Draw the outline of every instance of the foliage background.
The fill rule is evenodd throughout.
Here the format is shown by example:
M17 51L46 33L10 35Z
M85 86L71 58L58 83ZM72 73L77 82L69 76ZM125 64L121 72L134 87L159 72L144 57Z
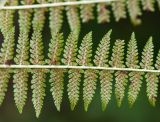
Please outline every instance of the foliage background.
M121 108L117 108L114 95L112 95L112 99L110 102L106 111L102 113L101 107L99 90L100 86L98 82L95 96L89 108L89 112L84 112L83 106L82 95L80 96L80 100L77 107L75 111L71 111L69 105L68 97L66 92L67 76L65 79L65 91L63 99L62 107L61 112L57 112L53 102L51 94L49 90L50 86L49 85L48 80L46 80L47 86L46 91L46 95L42 112L39 119L36 118L32 102L31 101L31 89L29 89L28 99L22 115L19 114L13 100L13 89L12 85L13 85L12 79L10 80L7 94L3 104L0 108L0 122L160 122L160 92L158 95L158 99L156 107L151 107L148 102L146 95L145 88L145 81L143 82L143 86L140 93L135 105L130 109L127 102L127 96L124 100ZM95 48L104 34L110 29L113 29L112 37L111 41L112 47L116 38L125 39L125 43L129 40L130 36L133 31L136 33L136 37L138 41L139 52L141 52L144 45L149 37L149 36L153 36L154 40L155 52L155 58L157 53L160 48L160 12L157 7L155 13L148 12L144 12L142 19L143 23L139 26L134 26L131 24L129 19L121 20L120 22L116 23L113 18L110 23L101 24L97 24L96 20L93 21L86 24L82 24L82 28L81 32L80 39L81 40L83 36L87 33L92 30L93 32L93 51L95 51ZM47 55L48 44L50 40L50 36L48 24L48 20L44 29L43 36L45 47L45 52ZM66 39L67 35L68 37L69 31L69 27L65 16L62 32L63 31ZM18 27L17 23L19 22L15 21L16 25L16 41L17 43ZM0 42L2 42L2 35L0 35ZM49 14L46 14L47 19ZM17 17L14 19L17 20ZM29 84L30 87L30 81Z

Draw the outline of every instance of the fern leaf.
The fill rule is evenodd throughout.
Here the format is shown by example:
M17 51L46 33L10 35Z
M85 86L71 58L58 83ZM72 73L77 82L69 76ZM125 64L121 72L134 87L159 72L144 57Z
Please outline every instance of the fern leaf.
M145 46L142 53L142 58L141 56L142 59L140 64L141 68L148 69L153 69L153 65L152 67L153 63L153 53L154 45L153 47L152 37L150 37Z
M102 109L104 111L106 109L107 105L111 98L112 88L112 77L113 77L111 73L113 72L110 71L101 71L99 72L100 78L99 76L101 86L101 90L100 95L101 93ZM97 49L95 57L94 62L96 66L104 67L108 66L108 60L110 45L110 37L112 30L110 30L102 39Z
M157 56L156 64L155 65L156 69L158 69L159 71L160 67L160 49Z
M84 78L83 89L83 93L84 107L85 111L87 111L90 104L92 100L93 96L95 92L96 86L96 81L97 77L96 72L98 71L94 70L89 70L89 69L84 71ZM91 64L92 48L92 32L89 33L83 38L80 48L78 52L77 60L75 61L79 64L77 65L86 66L90 66Z
M61 33L57 33L55 37L51 39L51 40L49 44L49 49L48 56L49 58L46 62L49 64L53 65L60 64L60 57L63 50L63 44L64 46L63 42L64 44L63 34Z
M82 71L78 69L70 69L69 72L69 79L67 87L68 86L67 92L68 90L68 95L70 103L71 109L72 110L74 110L76 105L77 105L79 98L79 91L80 87L79 89L80 85L81 77L81 73Z
M36 113L36 117L38 118L41 112L42 106L43 106L43 102L45 95L45 86L46 88L45 81L46 75L44 70L38 69L34 69L36 70L32 70L32 74L33 74L31 82L32 86L31 85L32 93L32 100Z
M131 21L134 25L137 25L141 23L141 19L139 19L139 16L143 15L142 14L141 9L139 3L141 1L137 0L127 0L127 5L128 11Z
M12 60L13 59L14 47L14 36L15 28L13 27L10 29L9 29L4 38L4 43L3 41L2 46L0 54L0 64L7 64L7 62Z
M0 28L2 33L5 38L9 30L11 30L12 27L13 29L13 22L15 21L13 21L15 10L0 10ZM15 5L19 4L18 3L18 1L16 0L9 0L11 1L7 0L5 3L7 4L5 5L12 5L10 6Z
M0 74L0 105L2 105L3 101L4 100L6 91L7 91L9 79L10 77L9 70L5 69L1 69Z
M140 91L140 90L142 83L142 77L143 73L139 72L130 72L129 75L129 80L130 82L128 94L128 100L130 107L132 107L136 100Z
M97 12L98 16L97 19L98 23L101 23L110 22L110 12L108 8L107 4L103 3L101 3L97 5Z
M147 84L147 94L149 102L152 106L155 106L156 98L157 98L158 84L158 80L157 75L159 74L153 73L146 73L145 76ZM153 56L154 50L153 50L154 48L152 40L152 37L150 37L145 46L142 53L142 60L140 64L141 68L148 69L154 69L153 65L152 67L153 63Z
M128 99L130 107L132 107L135 102L140 91L141 86L142 82L142 74L144 73L138 72L130 72L129 75L129 79L130 83L128 93ZM136 40L135 35L136 34L132 33L131 38L128 44L128 48L127 53L126 63L127 67L132 68L139 68L138 63L138 53L137 44Z
M154 73L146 73L145 78L146 78L147 86L147 90L146 90L149 102L152 106L155 106L156 101L158 94L157 96L158 92L158 81L159 83L158 78L158 74Z
M139 68L138 63L138 53L137 44L136 40L135 35L136 34L132 33L131 38L128 44L127 55L126 59L126 63L127 67L134 68Z
M121 68L125 67L123 63L125 62L123 62L124 56L124 44L125 46L124 40L116 40L114 47L113 45L112 54L111 61L108 63L113 67L117 67Z
M22 113L23 109L24 106L27 98L27 93L28 87L27 83L29 75L28 74L27 70L23 69L21 70L19 70L15 71L15 74L13 78L15 79L13 80L14 86L13 84L14 92L14 97L15 103L18 109L19 113Z
M110 71L105 71L101 70L99 74L100 74L100 78L98 79L100 79L101 89L100 93L101 95L102 108L103 112L106 108L108 104L111 99L112 89L112 82L111 82L113 78L112 72Z
M124 97L125 89L126 84L127 86L127 79L128 77L127 72L123 71L117 71L115 74L115 95L117 102L118 107L120 107L122 103L122 101ZM118 68L122 67L123 68L124 66L123 62L124 58L124 40L117 40L115 43L115 44L112 51L112 55L111 59L110 64L112 67L120 67Z
M42 9L35 10L34 17L32 22L33 26L33 31L32 38L30 44L31 50L30 48L31 57L30 55L31 59L30 60L32 64L36 65L37 64L42 65L46 62L44 62L43 47L42 36L42 32L45 20L45 9L42 8ZM43 106L43 102L45 94L45 84L46 70L38 69L36 69L32 71L32 75L33 74L31 83L33 84L31 85L32 91L32 101L35 109L36 115L37 119L38 118L41 112L42 106ZM42 0L38 2L46 2Z
M33 90L32 99L35 109L36 113L36 117L39 117L43 103L44 95L45 97L45 91L44 93L45 89L44 90L45 86L45 83L44 85L45 79L45 71L41 70L33 70L32 75L33 73L31 84L32 82L32 86L31 86ZM35 34L32 36L31 45L31 51L30 49L31 55L31 63L34 64L44 64L43 58L44 59L42 52L43 48L41 37L41 34L38 30L32 34Z
M77 64L75 62L76 58L77 46L77 39L78 39L75 33L73 32L71 32L68 37L66 43L64 50L64 52L62 62L63 63L66 65L72 65L70 66Z
M64 70L62 69L52 69L50 72L51 76L50 74L50 79L49 81L51 85L51 89L50 90L52 94L54 101L54 103L58 111L60 111L60 107L62 102L63 93L64 85L63 83L64 79L63 80L64 76Z
M92 100L95 93L96 88L97 74L96 75L97 71L95 70L85 70L84 73L84 77L83 90L83 94L84 106L84 110L87 111L88 111L88 108Z
M112 10L116 21L120 21L118 20L122 19L126 18L126 14L125 5L125 0L118 0L120 1L116 1L112 3Z
M154 8L155 0L141 0L143 8L143 10L152 11L152 13L155 9L154 10L155 6Z
M20 32L18 40L18 45L16 51L17 53L15 58L14 59L15 63L20 65L23 64L29 64L28 60L29 58L29 35L31 23L31 14L32 10L20 10L19 13L19 20ZM26 69L21 69L23 70L16 70L15 73L13 81L14 85L13 84L14 90L14 97L15 103L18 109L19 113L22 113L23 109L24 106L27 98L27 85L28 77L29 77L28 73ZM30 0L24 0L23 2L26 4L31 4L34 2Z
M51 89L50 90L52 94L54 101L54 103L58 111L60 111L60 106L62 101L63 93L63 84L64 70L62 69L51 69L50 74L50 80L49 80L51 85ZM63 34L56 33L58 34L53 38L52 37L51 41L49 45L49 51L48 55L49 59L47 61L48 64L53 65L60 64L60 58L63 48L63 44L64 40L63 38Z
M67 87L68 87L67 92L68 90L68 95L70 103L71 109L71 110L75 110L74 109L79 99L79 89L81 74L80 75L81 70L77 69L70 69L69 72L69 79ZM77 45L78 41L76 36L75 33L72 32L69 36L67 40L66 45L64 50L64 54L63 57L62 62L67 65L77 65L76 60L77 49Z
M78 51L78 54L76 62L79 64L77 65L86 66L90 66L91 64L92 49L92 32L89 32L83 39L80 47Z
M77 6L69 6L67 7L66 8L66 12L68 21L70 28L71 31L75 33L75 35L77 35L78 36L80 32L81 27L80 20L80 19ZM68 1L77 1L75 0L65 0Z
M2 46L0 52L0 64L6 64L12 60L13 59L14 47L14 35L15 29L13 25L13 20L14 16L13 15L15 11L13 10L0 10L0 29L4 38L4 43L3 41ZM2 104L5 96L5 92L7 91L7 88L10 77L10 70L6 69L5 70L1 70L0 73L0 105ZM15 5L17 4L17 0L13 0L15 1L7 1L6 4L11 5Z
M112 32L112 30L110 30L102 39L96 51L96 54L94 58L94 62L96 66L103 67L108 66L107 63L108 63L108 59L110 46L110 36Z
M82 5L80 6L80 10L81 18L83 23L89 22L89 21L94 19L94 13L93 12L94 8L94 4L89 4L87 5Z
M57 33L59 33L62 27L63 21L63 11L64 7L53 7L55 8L50 8L50 14L49 18L50 22L50 26L51 34L53 38L55 37ZM52 2L62 2L62 0L49 0Z

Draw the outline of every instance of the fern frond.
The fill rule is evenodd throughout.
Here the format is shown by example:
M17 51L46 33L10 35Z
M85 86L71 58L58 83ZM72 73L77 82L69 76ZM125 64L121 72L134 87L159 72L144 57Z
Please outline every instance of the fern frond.
M64 7L57 7L53 8L50 8L50 17L49 15L50 25L49 23L50 26L51 34L54 39L54 35L55 37L57 33L59 33L62 27L63 21L63 13ZM50 0L50 2L62 2L62 0Z
M106 108L108 104L111 99L112 89L112 83L113 77L112 73L114 72L108 71L102 71L104 70L100 71L99 75L100 74L99 80L100 78L101 90L100 92L101 96L102 108L103 112Z
M113 67L117 67L121 68L125 67L123 63L125 62L123 62L124 58L124 44L125 46L124 40L116 40L115 44L114 45L112 50L112 54L111 61L108 63Z
M148 69L153 69L153 65L152 67L153 63L153 53L154 45L153 47L152 37L150 37L145 46L142 53L142 58L141 56L142 59L140 64L141 68Z
M45 83L44 85L45 79L45 71L41 70L33 70L32 75L33 73L31 84L32 82L32 86L31 86L33 90L32 99L35 109L36 113L36 117L39 117L39 113L40 114L43 103L44 95L45 97L45 91L44 93L45 89L44 90L45 86ZM32 64L44 64L44 60L43 60L44 58L42 50L43 52L43 46L42 41L41 32L37 30L33 34L32 39L30 45L31 43L31 50L30 48L31 56L31 60L30 60Z
M143 8L143 10L152 11L152 13L155 9L154 4L155 4L155 0L141 0Z
M81 5L80 8L80 14L82 15L80 15L83 23L89 22L89 21L94 19L94 12L93 14L94 8L94 4L90 4L86 5Z
M58 111L60 111L60 106L62 101L63 93L63 84L64 70L62 69L52 69L50 72L50 79L49 81L51 85L51 89L50 90L52 94L54 101L54 103ZM48 55L49 59L47 61L48 64L53 65L60 64L60 58L63 48L64 39L63 38L63 34L59 33L57 33L55 37L51 39L51 41L49 45L49 51Z
M142 80L143 76L142 78L143 73L139 72L130 72L129 75L129 79L130 83L128 93L128 100L130 107L132 107L136 100L140 91L140 89L142 84Z
M117 102L118 107L120 107L122 103L122 101L124 97L125 89L126 84L127 86L127 79L128 77L127 72L123 71L117 71L115 74L115 95ZM125 67L124 64L123 59L124 61L124 40L117 40L115 43L115 44L112 51L112 55L111 59L110 64L112 67L121 67L121 68Z
M75 35L77 35L78 36L80 32L81 26L79 14L77 6L70 6L66 7L66 12L68 21L70 28L71 31L75 33ZM68 1L77 1L75 0L65 0Z
M138 72L130 72L129 75L129 79L130 83L128 93L128 99L130 107L133 106L133 105L135 102L140 91L141 86L142 82L142 74L144 73ZM139 63L138 58L138 51L137 44L136 40L135 35L136 34L132 33L131 38L128 44L127 55L126 59L126 63L127 67L132 68L139 68L138 63Z
M19 22L20 32L18 40L18 43L16 51L17 53L15 58L14 59L15 63L18 64L29 64L29 35L31 23L31 18L32 10L20 10L19 13ZM14 97L15 103L18 109L19 113L22 113L23 109L24 106L27 98L27 91L28 87L27 85L28 77L29 77L28 73L26 69L21 69L23 70L16 70L15 73L13 81L14 85L13 84L14 90ZM35 1L31 0L24 0L23 3L27 4L31 4Z
M13 24L14 12L16 11L12 10L0 10L0 29L4 38L4 43L3 41L2 46L0 52L0 64L6 64L10 62L13 58L14 48L14 44L15 46L14 41L15 41L14 38L15 29ZM5 96L5 92L7 91L7 88L10 77L10 70L8 69L4 69L6 70L1 70L0 73L0 105L2 104ZM15 5L17 4L17 0L11 0L10 2L8 1L7 0L6 4L11 5Z
M112 11L114 15L115 19L115 21L120 21L118 20L126 18L126 13L125 4L125 0L119 0L117 1L116 1L111 4L112 6Z
M128 78L127 72L121 71L117 71L115 74L116 79L114 80L116 80L115 87L115 94L117 102L118 107L120 107L122 103L124 96L125 92L125 88L127 84L127 80L128 82L127 78Z
M49 44L49 50L48 55L49 59L45 61L48 62L46 63L53 65L60 64L60 60L61 58L60 57L63 50L64 41L63 36L63 34L61 33L57 33L55 37L51 39L50 43Z
M13 21L15 10L0 10L0 28L3 35L5 37L8 31L12 28L13 28L13 22L15 21ZM11 5L9 6L16 5L17 5L18 1L16 0L7 0L6 3L6 5Z
M68 37L66 43L64 50L63 58L62 59L62 63L64 63L66 65L72 65L70 66L75 65L76 56L77 52L77 44L78 42L77 41L78 39L75 33L73 32L71 32Z
M79 86L80 88L81 74L82 70L76 69L70 69L68 73L69 73L69 79L67 87L68 86L67 92L68 90L68 95L70 103L71 109L72 110L74 110L76 105L77 105L79 98L79 88L80 90Z
M80 72L82 71L78 69L70 69L68 73L69 73L69 79L67 87L68 86L67 92L68 90L68 95L70 103L71 109L71 110L75 110L74 109L79 99L79 87L81 75ZM76 34L72 32L73 33L70 33L69 37L68 37L64 51L64 53L63 57L62 62L67 65L76 65L78 64L74 61L76 61L77 47L78 40Z
M155 69L160 69L160 49L157 56L155 67L157 68Z
M127 55L126 59L126 63L127 67L132 68L139 68L138 63L138 49L136 40L135 35L135 33L132 33L131 38L128 44Z
M112 81L111 83L113 76L111 71L101 71L99 72L100 78L99 76L101 87L101 93L100 91L101 96L102 108L103 111L106 109L107 105L111 98L112 88ZM95 57L94 62L96 66L104 67L108 66L108 60L110 45L110 37L112 30L110 30L102 39L97 49Z
M42 32L45 20L45 9L41 8L43 9L36 9L34 15L33 21L32 22L33 28L33 32L30 44L31 49L30 50L31 55L29 56L31 57L30 59L31 63L35 65L37 64L41 65L45 64L43 52L43 48L42 36ZM31 85L32 91L32 101L35 109L36 115L37 119L38 118L41 112L42 106L43 106L43 102L45 94L45 84L46 70L38 69L36 69L32 71L33 76L32 77ZM40 0L36 2L40 2L45 3L45 0Z
M12 60L13 59L14 49L14 44L15 46L14 41L14 36L15 28L13 27L9 29L8 27L8 32L5 34L4 41L2 44L2 47L0 53L0 64L7 64L7 62Z
M96 88L97 74L96 75L97 71L95 70L85 70L84 73L84 77L83 90L83 94L84 106L84 110L87 111L88 111L88 108L92 100L95 93Z
M97 19L98 23L101 23L110 22L110 10L107 8L110 7L106 5L108 4L102 3L101 3L97 5L97 17L98 15Z
M130 18L131 22L135 25L137 25L141 23L141 19L139 19L139 16L143 15L142 14L141 9L139 3L140 5L140 1L138 0L127 0L126 3L127 1L126 5L127 4L128 11Z
M32 38L30 44L31 50L30 48L31 55L31 59L30 60L32 64L44 64L45 63L43 59L44 59L43 50L42 36L40 31L38 30L34 32L32 36Z
M108 66L107 62L108 64L108 60L110 45L110 36L112 32L112 30L110 30L102 39L100 42L100 45L99 43L98 47L96 51L96 54L94 58L94 64L97 66L104 67Z
M79 64L77 65L86 66L90 66L91 64L92 49L92 32L89 32L83 39L80 47L78 51L78 54L76 62Z
M36 115L37 119L38 118L41 112L41 110L42 108L45 95L45 86L46 88L45 80L46 76L45 72L47 72L41 69L34 69L36 70L32 70L32 74L33 74L31 82L32 86L31 84L32 94L32 101L35 109Z
M8 83L10 78L9 70L7 69L3 69L5 70L1 69L0 74L0 104L1 106L5 97L5 93L6 93L8 87Z
M14 79L13 81L14 85L13 84L14 91L14 97L15 103L18 109L19 113L22 113L23 109L24 106L27 98L27 93L28 87L27 83L29 75L28 76L28 71L24 69L20 70L15 71L14 77L13 77Z
M154 73L146 73L145 78L146 78L147 86L147 90L146 90L149 102L152 106L155 106L156 101L158 94L158 82L159 82L158 78L158 74Z
M84 107L85 111L87 111L90 104L92 100L93 96L95 92L96 87L97 71L95 70L85 70L84 73L84 78L83 89L83 93ZM76 63L77 61L78 65L85 66L90 66L91 64L91 59L90 59L92 55L92 32L88 33L83 39L81 45L79 49L77 58Z
M157 97L158 85L158 81L157 74L155 73L146 73L145 76L147 84L147 90L146 90L149 102L152 106L155 106L156 99ZM140 64L141 68L148 69L154 69L153 64L153 56L154 50L153 50L154 48L152 40L152 37L150 37L145 46L142 53L142 60Z
M50 80L49 81L51 85L51 89L50 90L52 94L54 101L54 103L58 111L60 111L60 107L62 102L63 95L64 83L63 85L64 78L63 80L64 76L64 70L62 69L54 69L50 71L50 75L51 73L50 78Z

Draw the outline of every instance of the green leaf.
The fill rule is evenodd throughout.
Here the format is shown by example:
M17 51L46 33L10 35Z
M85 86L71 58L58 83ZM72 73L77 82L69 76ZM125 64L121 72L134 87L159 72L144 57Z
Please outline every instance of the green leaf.
M96 51L96 55L94 57L94 62L96 66L104 67L109 65L107 64L108 62L109 53L110 45L110 37L112 30L110 30L102 39L100 42L100 45L99 43L98 47Z
M70 25L70 29L78 38L81 28L80 17L79 16L78 7L76 6L67 6L66 9L66 13L68 21L69 27ZM64 0L67 2L78 1L76 0Z
M98 23L101 23L110 22L110 13L109 6L105 3L99 3L97 6L97 19Z
M126 13L125 4L125 0L119 0L115 2L113 2L111 3L112 7L112 9L115 20L116 21L118 22L121 18L122 19L126 18Z
M86 35L83 39L80 47L78 51L78 54L76 62L79 64L77 65L87 66L91 65L91 61L92 51L92 32L90 32L87 34Z
M154 8L155 0L141 0L143 8L143 10L152 11L152 12L155 11L155 6Z
M86 5L81 5L80 8L80 14L82 15L80 15L83 23L89 22L89 21L94 19L94 13L93 12L94 8L94 4L90 4ZM84 0L82 0L82 1L83 1Z
M129 79L130 83L128 93L128 100L130 107L132 107L136 100L140 91L141 86L142 82L142 74L144 73L140 72L130 72L129 75ZM139 67L138 62L139 64L138 57L138 49L136 40L135 35L136 34L132 33L131 38L128 44L127 53L126 61L126 65L128 68L132 68L136 69L136 68L138 69Z
M117 102L118 107L120 107L122 103L122 101L124 97L125 92L125 88L127 84L127 79L128 77L127 72L123 71L119 71L115 72L115 95ZM111 66L114 67L122 68L126 66L124 66L124 60L123 62L124 58L124 40L116 40L115 44L112 51L112 55L110 63Z
M52 69L50 72L51 76L50 74L50 80L49 80L51 87L50 91L51 91L54 101L54 103L58 111L60 111L60 107L62 102L63 95L64 85L63 81L64 83L64 70L62 69Z
M141 9L140 6L140 0L127 0L127 4L126 2L128 10L128 11L130 18L131 22L135 25L137 25L141 24L141 19L138 17L142 15Z

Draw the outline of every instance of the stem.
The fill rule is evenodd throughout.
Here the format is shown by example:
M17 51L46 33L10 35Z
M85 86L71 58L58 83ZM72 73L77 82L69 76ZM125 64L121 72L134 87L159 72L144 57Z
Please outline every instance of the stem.
M26 5L11 6L0 6L0 10L3 9L14 9L12 10L19 9L24 9L39 8L45 8L52 7L67 6L72 6L76 5L89 4L98 3L102 3L116 1L118 0L85 0L83 1L76 1L64 2L50 3L40 4Z
M160 70L156 70L142 69L126 68L122 68L110 67L106 67L90 66L76 66L60 65L0 65L0 69L10 68L17 69L24 69L22 68L29 69L88 69L103 70L118 71L128 71L143 72L149 72L156 73L160 73Z

